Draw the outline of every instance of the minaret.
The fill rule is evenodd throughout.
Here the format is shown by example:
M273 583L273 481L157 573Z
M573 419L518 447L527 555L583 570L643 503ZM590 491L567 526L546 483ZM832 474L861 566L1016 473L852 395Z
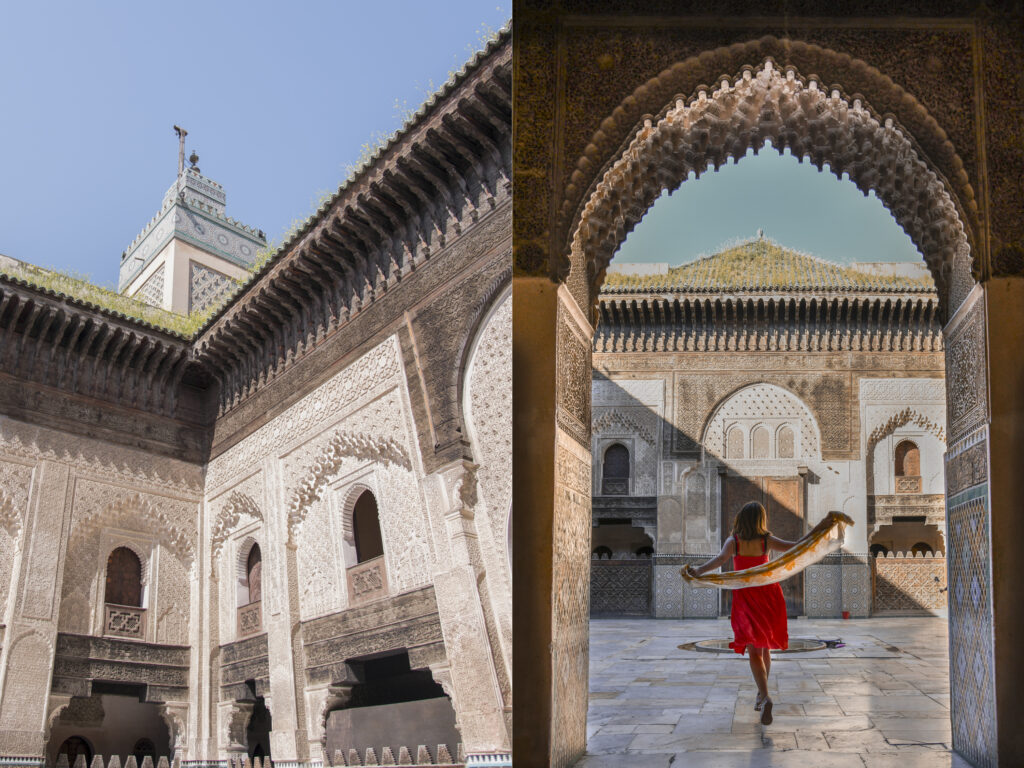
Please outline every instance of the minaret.
M175 125L179 141L177 178L164 197L161 209L123 254L120 267L118 289L122 293L178 313L187 314L205 309L238 281L245 280L259 250L268 246L263 232L246 226L225 215L226 195L221 185L202 175L197 165L199 159L194 150L189 159L190 167L185 168L184 141L187 131Z

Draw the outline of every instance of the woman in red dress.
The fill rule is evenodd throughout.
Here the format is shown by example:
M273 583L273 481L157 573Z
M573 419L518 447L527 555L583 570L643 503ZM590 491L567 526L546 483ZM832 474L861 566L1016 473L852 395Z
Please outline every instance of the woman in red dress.
M751 671L758 690L754 709L761 711L761 722L766 725L771 723L773 702L769 696L767 686L771 663L770 649L788 649L788 635L786 607L780 583L733 590L731 618L734 639L730 646L737 653L748 653ZM744 505L735 519L732 534L717 557L699 566L687 566L690 575L698 576L718 568L733 557L733 570L742 570L767 563L769 550L786 551L799 543L778 539L767 529L767 514L763 505L755 500ZM828 521L823 521L803 538L813 534Z

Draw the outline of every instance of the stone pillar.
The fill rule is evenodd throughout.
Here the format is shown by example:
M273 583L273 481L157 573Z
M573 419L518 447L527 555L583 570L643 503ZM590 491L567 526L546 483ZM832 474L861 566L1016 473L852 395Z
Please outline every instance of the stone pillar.
M219 736L219 752L229 759L244 759L247 755L248 748L246 731L255 705L253 701L223 701L218 704Z
M166 724L168 729L170 744L170 758L172 762L176 759L183 760L187 742L188 724L190 720L190 709L196 709L188 704L182 703L166 703L159 706L159 714ZM195 723L195 716L191 721Z
M268 643L269 673L269 699L273 700L271 744L271 753L275 761L293 761L307 759L319 743L319 734L309 733L303 726L305 719L305 673L302 665L305 655L300 646L301 633L297 631L300 621L296 549L288 544L288 515L272 514L271 510L287 510L281 466L275 457L264 461L264 512L267 550L264 555L264 570L268 568L264 620Z
M444 518L448 556L439 560L440 570L434 574L434 587L450 672L441 676L450 678L450 694L457 716L457 722L467 756L505 754L511 750L511 737L505 724L503 703L496 675L496 660L490 640L497 632L488 632L488 622L478 584L484 573L477 537L473 509L476 504L475 464L459 462L439 472L451 489L451 501Z
M307 729L309 737L311 760L319 759L324 767L330 763L326 748L327 736L327 722L330 712L347 705L357 681L353 678L340 682L330 683L307 689L306 694Z
M583 312L566 289L543 277L516 277L513 286L513 397L516 404L513 427L514 515L513 552L529 554L528 567L514 568L514 625L517 629L514 667L516 763L528 766L568 766L584 752L588 686L588 633L591 514L590 398L592 330Z
M12 593L15 603L10 626L6 629L0 661L0 755L43 758L50 713L48 707L57 631L63 564L70 509L68 503L70 471L67 465L43 460L36 466L26 521L26 535L18 572L12 575Z
M995 717L991 721L996 741L998 766L1024 765L1024 706L1020 694L1020 681L1024 679L1024 664L1019 653L1024 631L1024 607L1016 577L1021 559L1021 543L1024 539L1024 514L1020 511L1024 493L1024 474L1021 470L1024 449L1024 278L997 278L984 284L987 381L978 382L976 390L983 398L986 383L989 397L988 461L990 470L988 484L989 544L991 548L991 594L994 646L990 654L994 685ZM980 715L976 700L970 703L971 685L954 692L955 712L953 735L955 748L970 757L960 746L972 731L957 724L957 716L976 718ZM973 530L957 544L958 565L949 565L950 576L955 568L959 584L966 588L968 602L974 589L963 581L970 563L964 559L976 541L979 549L985 544L978 530ZM977 485L973 502L971 489L960 491L956 522L962 526L971 512L982 516L983 484ZM969 659L970 640L950 662L955 667L956 658ZM976 462L967 462L978 469L984 466L983 449L975 449ZM950 382L950 397L958 396L957 382ZM967 670L957 669L957 681L963 681ZM976 636L985 629L984 624L973 629ZM950 610L952 615L954 596L950 588ZM951 499L948 526L953 524ZM984 567L978 567L979 576L985 576ZM965 609L963 602L958 602L958 609ZM970 434L960 442L971 441ZM981 438L975 445L985 445ZM961 641L968 639L957 633Z

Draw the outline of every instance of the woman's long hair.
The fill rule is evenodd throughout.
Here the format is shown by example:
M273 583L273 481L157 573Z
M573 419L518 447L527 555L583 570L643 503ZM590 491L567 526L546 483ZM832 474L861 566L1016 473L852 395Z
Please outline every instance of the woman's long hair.
M743 506L736 517L733 526L733 532L740 540L751 540L770 535L767 525L767 513L765 508L760 502L750 501Z

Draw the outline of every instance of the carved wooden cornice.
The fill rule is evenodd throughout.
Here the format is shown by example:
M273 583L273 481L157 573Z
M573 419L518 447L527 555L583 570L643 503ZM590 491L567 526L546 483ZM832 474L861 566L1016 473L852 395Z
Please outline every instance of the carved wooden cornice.
M189 344L178 335L94 309L90 305L0 275L0 371L17 379L118 405L172 418L177 415L179 386L189 361Z
M277 377L432 257L440 249L450 244L510 195L511 103L511 47L508 34L501 36L372 161L327 202L218 316L198 335L194 356L221 381L219 413L227 412L255 392L264 383Z
M594 339L594 352L695 351L833 351L938 352L942 350L942 323L936 294L907 294L897 295L861 295L715 296L661 295L601 296L598 303L598 323Z

